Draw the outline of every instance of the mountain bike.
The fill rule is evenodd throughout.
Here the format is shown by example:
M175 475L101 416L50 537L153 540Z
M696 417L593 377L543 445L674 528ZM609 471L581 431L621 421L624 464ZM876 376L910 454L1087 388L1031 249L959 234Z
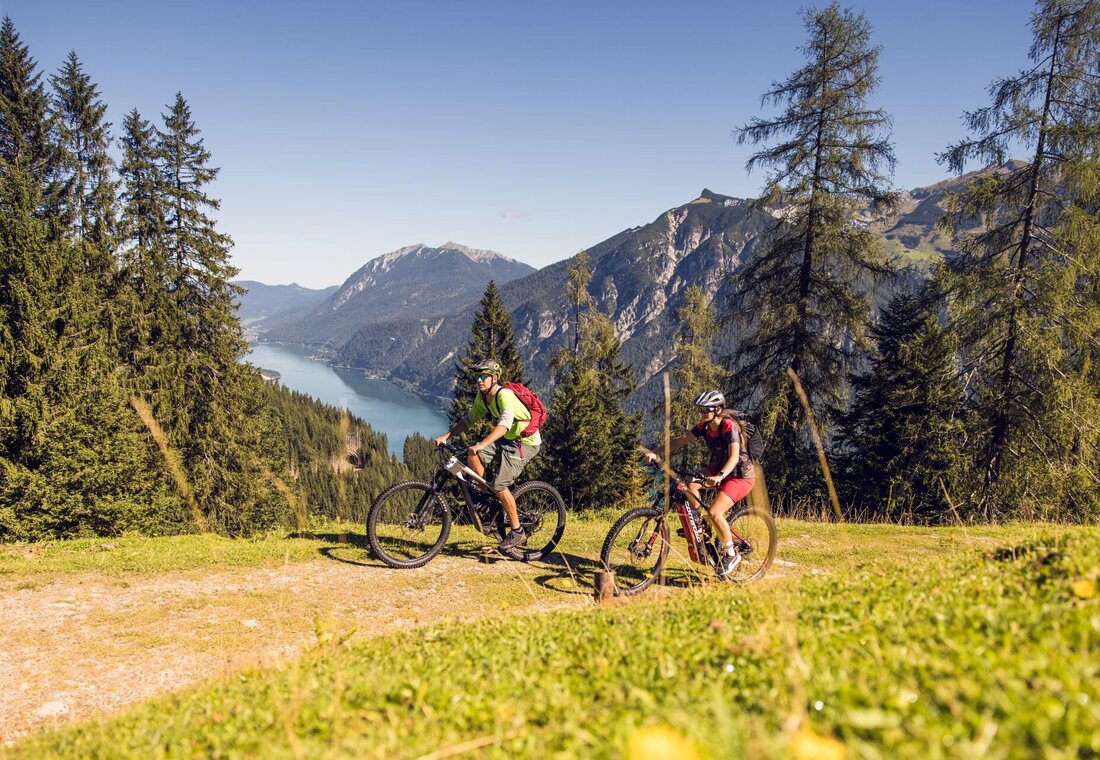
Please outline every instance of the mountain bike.
M603 568L614 573L616 592L627 595L638 593L650 586L663 573L669 555L672 514L676 516L679 527L677 533L685 538L691 562L711 569L722 579L734 582L745 582L763 577L776 554L777 534L774 519L767 510L747 504L745 499L735 503L726 515L736 549L743 559L725 578L719 572L719 561L723 551L708 513L693 506L687 493L687 484L704 481L705 475L697 472L682 476L674 473L675 484L670 491L669 503L665 505L664 488L658 488L660 471L656 465L648 465L655 475L652 505L629 510L614 523L603 544L600 558Z
M370 507L366 525L368 539L374 556L393 568L415 568L423 566L439 553L450 535L453 523L463 522L499 542L510 527L502 505L487 483L462 461L468 452L464 445L442 444L438 450L447 457L430 482L410 479L393 485L381 493ZM566 516L564 500L554 487L542 481L530 480L513 489L520 523L527 535L526 540L514 549L501 551L505 556L522 561L538 560L550 554L563 536ZM462 503L452 509L446 491L450 479L456 480Z

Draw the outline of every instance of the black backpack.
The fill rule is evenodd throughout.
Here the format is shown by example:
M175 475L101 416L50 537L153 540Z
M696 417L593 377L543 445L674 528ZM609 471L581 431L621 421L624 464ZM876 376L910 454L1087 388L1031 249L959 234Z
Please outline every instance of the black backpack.
M750 463L761 463L764 455L765 444L759 428L744 412L737 410L725 410L721 413L722 417L731 419L737 423L740 429L741 445L747 453Z

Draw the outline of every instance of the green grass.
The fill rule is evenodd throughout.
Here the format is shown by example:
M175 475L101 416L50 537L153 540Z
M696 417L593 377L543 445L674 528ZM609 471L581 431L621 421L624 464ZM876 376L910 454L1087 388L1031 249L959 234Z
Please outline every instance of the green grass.
M286 531L258 535L249 539L232 539L210 534L150 538L130 535L107 539L92 538L24 544L0 544L0 587L9 587L13 584L36 585L67 575L89 572L115 576L149 576L171 571L273 565L316 558L319 547L328 544L320 539L289 539ZM324 528L328 534L336 533L342 526ZM343 525L343 530L363 530Z
M658 589L604 608L428 627L345 647L337 635L320 635L315 651L280 671L250 672L223 683L150 702L113 719L38 735L8 751L15 757L417 757L470 742L479 757L622 757L645 726L668 726L674 739L708 757L808 757L812 740L865 758L1012 757L1100 757L1100 599L1087 593L1100 574L1100 537L1095 529L1024 525L968 530L821 525L781 522L780 555L777 577L739 588L710 583L688 588ZM573 522L569 530L596 552L607 522Z

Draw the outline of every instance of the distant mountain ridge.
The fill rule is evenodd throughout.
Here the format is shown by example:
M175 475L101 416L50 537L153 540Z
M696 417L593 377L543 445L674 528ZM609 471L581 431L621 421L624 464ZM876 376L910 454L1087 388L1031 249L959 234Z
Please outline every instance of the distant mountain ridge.
M309 289L295 283L288 285L271 285L249 280L238 280L233 283L247 290L239 305L238 314L243 326L253 331L260 328L268 320L278 320L288 313L295 314L312 307L336 290L336 286L320 289Z
M676 317L688 286L699 286L723 311L737 284L737 271L754 256L763 236L783 211L761 209L752 201L703 190L698 198L664 212L651 222L622 232L588 249L594 271L589 289L602 311L610 317L623 344L622 357L633 365L640 383L651 382L674 358L678 321ZM340 342L320 333L296 342L326 342L335 352L335 362L388 377L440 402L450 397L456 358L469 339L470 328L484 285L455 295L453 308L376 309ZM566 286L570 258L509 281L496 278L504 302L513 317L517 344L527 364L527 373L533 387L549 391L548 357L571 338ZM943 214L943 199L973 179L973 174L900 193L898 206L890 211L868 208L857 219L880 235L885 251L900 265L920 273L952 251L950 237L936 225ZM424 247L411 245L368 263L320 306L333 303L352 288L382 304L385 297L383 283L372 273ZM719 350L734 352L738 336L728 327L719 337Z
M751 256L779 212L756 208L751 200L721 195L704 189L698 198L667 211L648 224L626 230L588 249L594 269L590 290L604 313L609 315L623 344L622 357L634 366L638 380L644 383L657 375L674 358L677 317L687 287L697 285L722 308L736 287L736 273ZM455 357L467 341L476 306L473 302L465 308L430 319L394 320L362 327L338 352L336 362L388 375L419 390L423 394L443 399L450 397ZM548 357L569 340L568 306L565 291L569 258L501 287L501 296L512 315L519 347L533 385L544 390L549 386ZM932 262L951 252L949 237L936 226L944 196L970 179L970 175L899 194L898 208L886 214L869 208L859 219L879 234L889 255L902 266L926 269ZM728 329L719 338L721 346L733 350L738 336Z
M475 249L448 241L437 248L418 243L371 259L325 298L310 308L268 322L262 336L264 340L298 343L337 349L365 326L399 319L421 319L455 310L470 301L479 298L491 279L502 285L534 272L533 267L492 251Z

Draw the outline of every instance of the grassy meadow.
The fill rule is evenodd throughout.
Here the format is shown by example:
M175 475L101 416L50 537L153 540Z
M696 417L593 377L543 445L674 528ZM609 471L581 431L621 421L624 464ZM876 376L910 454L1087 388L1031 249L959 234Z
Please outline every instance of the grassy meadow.
M1024 525L938 529L780 521L779 559L767 579L740 587L704 581L683 569L669 573L673 584L607 605L538 614L513 612L520 599L553 600L585 593L609 519L570 522L559 560L534 567L534 578L476 586L471 593L499 601L500 615L465 625L450 620L349 645L339 631L321 631L307 655L279 669L247 672L216 684L155 699L106 720L40 732L0 753L13 757L335 757L436 758L452 757L807 758L1100 757L1100 535L1095 528ZM354 539L363 529L350 526L352 544L333 544L340 528L306 539L272 536L248 542L203 536L5 547L0 553L0 588L25 587L83 571L145 575L171 570L294 562L340 551L346 559L367 557Z

